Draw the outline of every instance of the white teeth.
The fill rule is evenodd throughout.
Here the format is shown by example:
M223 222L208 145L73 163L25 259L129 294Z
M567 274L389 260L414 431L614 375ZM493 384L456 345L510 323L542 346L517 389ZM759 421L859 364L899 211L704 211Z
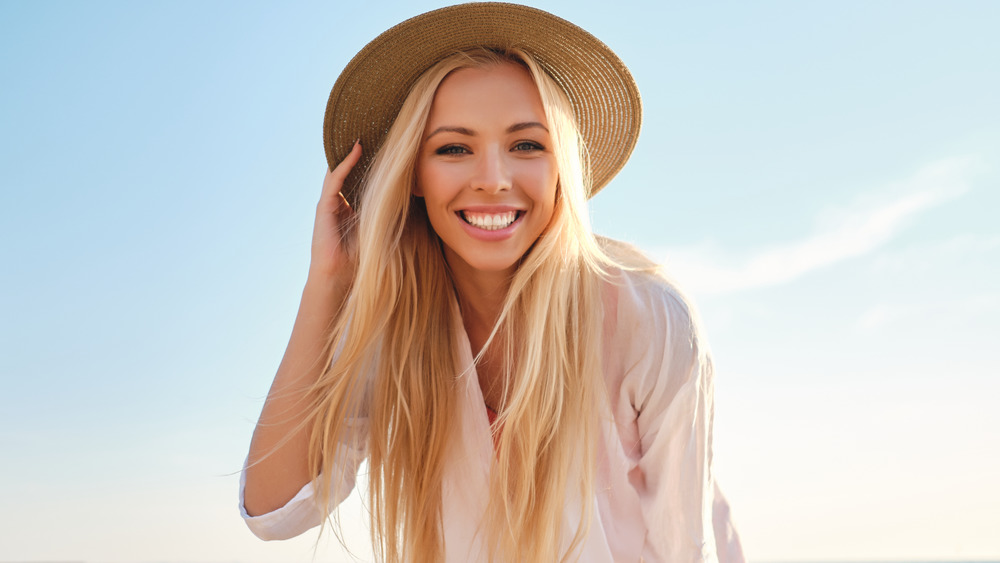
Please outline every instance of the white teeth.
M497 230L505 228L511 225L517 217L517 212L513 211L496 214L478 213L464 211L460 214L466 222L478 228L486 230Z

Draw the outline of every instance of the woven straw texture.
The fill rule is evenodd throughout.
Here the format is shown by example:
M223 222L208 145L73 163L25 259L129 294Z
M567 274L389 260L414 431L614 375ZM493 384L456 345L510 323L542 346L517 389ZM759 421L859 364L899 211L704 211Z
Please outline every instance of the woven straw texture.
M384 32L362 49L348 64L335 83L328 102L324 123L324 148L331 169L348 154L355 140L360 138L364 149L362 160L345 181L343 193L352 206L357 201L359 184L413 84L424 71L443 58L457 52L478 47L502 49L518 48L532 54L568 95L589 153L593 188L591 196L602 188L625 164L637 141L642 111L639 93L633 78L624 64L605 44L578 26L539 9L507 3L470 3L431 11L405 21Z

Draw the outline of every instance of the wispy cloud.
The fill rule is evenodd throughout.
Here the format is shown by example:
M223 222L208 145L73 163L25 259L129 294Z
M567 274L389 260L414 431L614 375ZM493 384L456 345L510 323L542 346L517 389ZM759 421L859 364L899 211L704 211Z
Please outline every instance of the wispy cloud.
M978 159L971 157L956 157L935 161L904 180L873 191L877 194L890 192L894 197L877 202L868 201L855 204L850 210L831 210L821 215L820 226L804 239L750 251L739 255L728 253L709 242L683 247L669 247L659 252L657 257L667 264L669 271L685 284L701 294L718 294L787 283L811 271L872 252L889 241L902 230L914 216L969 191L971 177L978 167Z
M966 260L978 260L1000 250L1000 234L986 234L962 233L951 238L933 242L929 244L914 245L894 252L881 254L873 265L876 272L882 275L896 275L903 274L912 275L926 273L940 268L945 264Z
M866 334L873 333L895 325L906 323L928 324L932 320L939 327L944 325L946 321L969 327L970 319L992 317L1000 310L1000 293L984 293L939 301L902 304L894 303L884 303L876 305L861 315L856 324L857 331Z

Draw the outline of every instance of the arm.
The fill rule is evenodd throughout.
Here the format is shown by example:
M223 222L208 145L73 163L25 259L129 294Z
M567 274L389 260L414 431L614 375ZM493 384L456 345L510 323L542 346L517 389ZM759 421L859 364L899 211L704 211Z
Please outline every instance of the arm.
M713 518L713 524L716 541L716 548L720 563L746 563L740 539L734 524L729 504L716 481L714 489Z
M316 213L309 273L289 342L276 374L253 435L244 476L243 501L247 515L254 516L271 512L283 506L309 482L310 476L307 460L310 426L306 409L311 402L307 392L325 368L323 355L325 351L330 328L347 294L353 274L354 260L349 238L344 236L352 211L340 192L344 179L361 156L361 147L357 143L346 159L326 175Z
M668 286L660 286L641 297L647 301L644 316L646 348L628 376L641 448L635 483L648 533L642 555L646 561L692 562L716 560L713 526L712 428L714 408L712 364L689 307L674 289Z

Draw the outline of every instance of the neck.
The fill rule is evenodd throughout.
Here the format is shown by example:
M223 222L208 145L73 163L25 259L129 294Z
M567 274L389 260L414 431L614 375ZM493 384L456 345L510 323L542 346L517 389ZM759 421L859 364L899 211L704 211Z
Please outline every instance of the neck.
M509 289L514 270L499 272L486 272L461 268L452 268L452 277L460 307L464 327L468 337L472 354L478 358L476 364L476 373L484 401L495 412L502 408L506 361L502 356L504 334L499 333L487 349L486 343L499 317Z
M454 282L464 324L470 338L474 353L478 353L486 341L500 315L510 284L510 279L507 274L494 275L454 276Z
M500 314L510 286L514 270L497 272L486 272L469 268L466 264L453 264L451 271L464 325L475 355L482 349Z

